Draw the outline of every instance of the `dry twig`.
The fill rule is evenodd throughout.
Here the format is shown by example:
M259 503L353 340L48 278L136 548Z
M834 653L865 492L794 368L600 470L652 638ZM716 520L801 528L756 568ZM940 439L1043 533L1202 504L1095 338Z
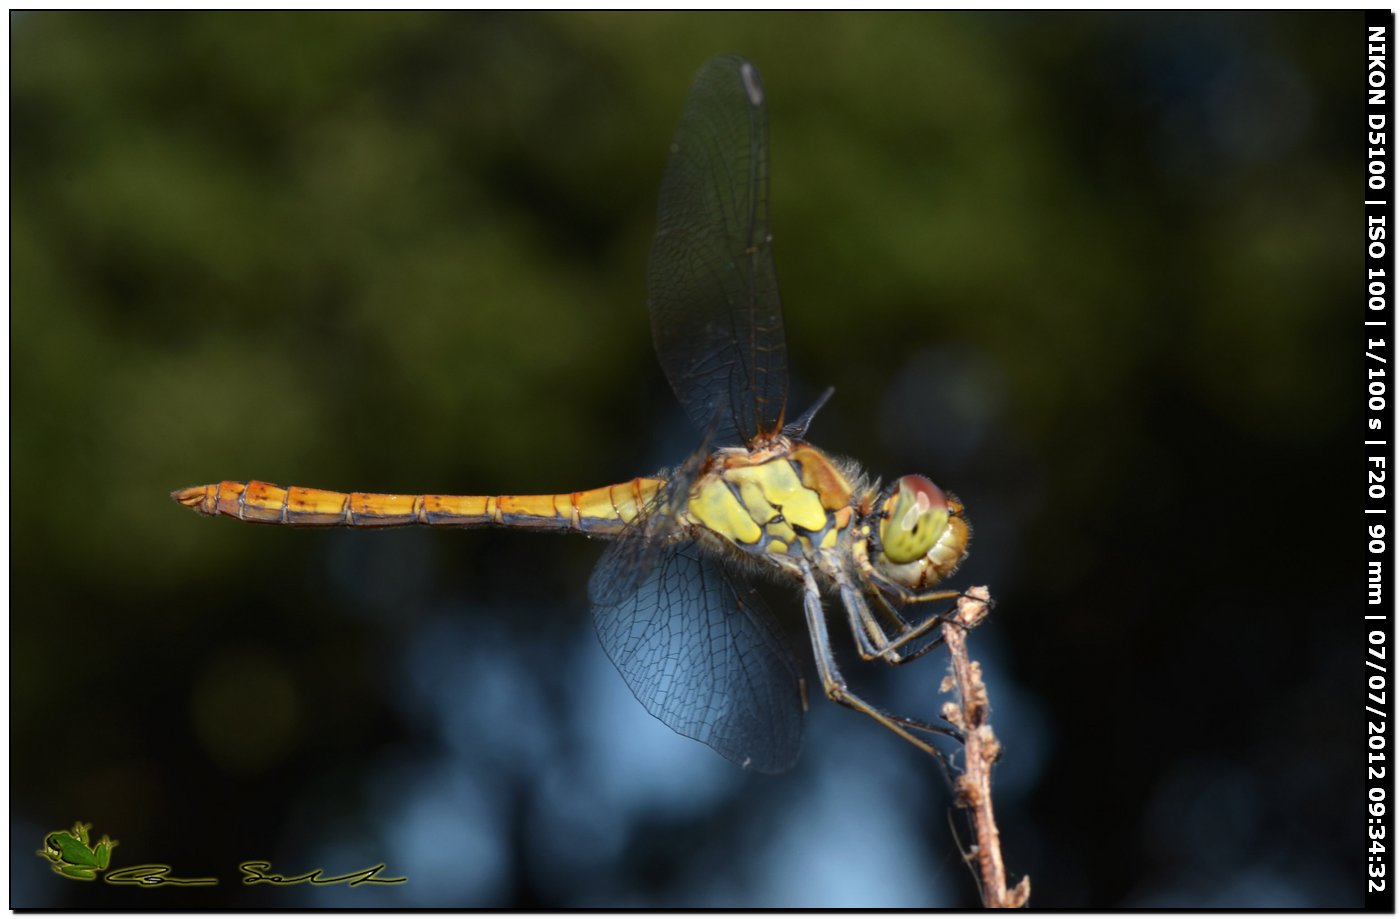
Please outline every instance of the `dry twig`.
M984 586L968 590L959 600L956 618L945 625L943 631L952 662L953 676L958 692L958 701L945 703L944 718L964 730L966 769L955 783L957 803L971 810L976 840L972 855L976 859L981 880L983 903L990 908L1016 908L1026 905L1030 892L1030 879L1024 875L1013 889L1007 889L999 835L993 812L991 792L991 766L1000 755L1000 745L988 721L990 705L979 662L969 660L965 634L986 616L990 607L990 594Z

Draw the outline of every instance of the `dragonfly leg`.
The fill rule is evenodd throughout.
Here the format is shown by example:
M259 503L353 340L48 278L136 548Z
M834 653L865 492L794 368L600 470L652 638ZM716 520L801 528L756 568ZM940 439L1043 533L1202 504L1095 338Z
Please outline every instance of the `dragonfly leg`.
M900 649L924 636L947 620L948 616L938 611L915 623L910 623L893 609L881 593L875 594L879 607L899 629L899 633L892 638L877 621L863 595L845 571L837 570L836 578L843 604L847 611L850 624L861 657L866 660L878 658L892 665L899 665L916 659L943 642L940 636L910 653L900 653ZM959 596L957 592L939 592ZM943 599L940 595L929 599Z
M950 620L949 610L935 611L920 621L912 623L900 616L900 620L903 625L900 635L888 644L886 661L894 665L903 664L916 659L944 643L943 635L939 634L936 638L908 653L900 653L899 650L915 640L923 637L935 628ZM891 607L887 598L877 592L876 596L879 606L889 609L890 615L899 615Z
M803 579L803 607L812 642L818 671L825 695L832 701L864 714L946 765L945 757L942 751L908 729L945 734L951 732L913 720L886 714L863 700L848 689L832 654L819 588L809 564L803 560L801 564Z
M883 628L875 619L862 594L851 585L848 579L844 575L836 577L843 606L847 613L849 625L856 643L857 650L861 658L866 661L881 657L885 646L890 642Z
M896 616L903 625L900 636L891 642L888 650L892 652L952 619L951 613L955 612L956 607L931 612L922 620L911 622L894 609L889 599L883 592L877 591L875 595L879 606L887 611L888 615ZM946 590L920 594L911 591L902 601L902 605L911 606L917 603L935 602L963 597L965 592ZM911 653L895 653L886 660L892 664L902 664L917 659L943 643L945 638L940 634L936 639L920 646Z
M945 736L961 744L965 742L965 736L962 731L952 727L943 725L935 725L918 719L886 712L888 718L901 724L921 732Z

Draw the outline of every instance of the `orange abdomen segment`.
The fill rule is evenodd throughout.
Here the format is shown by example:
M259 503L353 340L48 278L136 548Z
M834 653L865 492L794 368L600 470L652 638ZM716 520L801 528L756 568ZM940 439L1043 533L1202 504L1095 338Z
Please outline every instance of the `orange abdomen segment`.
M637 478L628 482L580 492L542 495L461 496L346 493L294 486L286 488L260 481L241 482L229 481L184 489L171 493L175 501L208 516L227 516L254 523L307 527L331 526L374 527L417 525L460 527L497 526L536 529L570 530L601 535L615 534L634 518L665 482L659 479Z

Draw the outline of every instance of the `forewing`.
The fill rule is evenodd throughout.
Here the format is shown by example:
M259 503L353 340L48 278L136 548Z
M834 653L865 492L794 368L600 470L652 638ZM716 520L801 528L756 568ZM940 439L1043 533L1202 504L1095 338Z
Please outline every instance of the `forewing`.
M798 666L766 604L745 578L734 576L690 540L659 547L659 556L631 595L612 600L609 587L620 575L613 569L627 557L611 553L604 556L590 583L596 629L605 650L645 709L677 732L703 742L739 766L767 773L783 772L794 764L800 747L802 705Z
M787 394L786 348L770 233L767 121L763 87L756 67L739 56L723 56L708 62L698 74L678 126L660 190L657 227L648 268L648 292L654 342L664 372L693 422L703 430L718 412L717 443L751 442L757 434L776 431L781 425Z

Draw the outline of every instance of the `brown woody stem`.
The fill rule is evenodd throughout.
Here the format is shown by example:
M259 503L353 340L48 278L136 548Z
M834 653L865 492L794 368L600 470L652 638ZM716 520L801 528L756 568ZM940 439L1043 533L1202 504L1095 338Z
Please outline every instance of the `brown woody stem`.
M1000 745L989 723L990 705L979 662L968 659L966 632L985 618L990 608L990 594L984 586L968 590L959 600L955 620L944 625L944 631L959 699L944 706L944 716L965 732L965 772L955 780L957 803L971 811L976 841L971 857L975 859L980 877L984 905L989 908L1016 908L1026 906L1030 892L1030 878L1023 876L1013 889L1007 888L999 834L994 817L991 792L991 767L1000 755Z

